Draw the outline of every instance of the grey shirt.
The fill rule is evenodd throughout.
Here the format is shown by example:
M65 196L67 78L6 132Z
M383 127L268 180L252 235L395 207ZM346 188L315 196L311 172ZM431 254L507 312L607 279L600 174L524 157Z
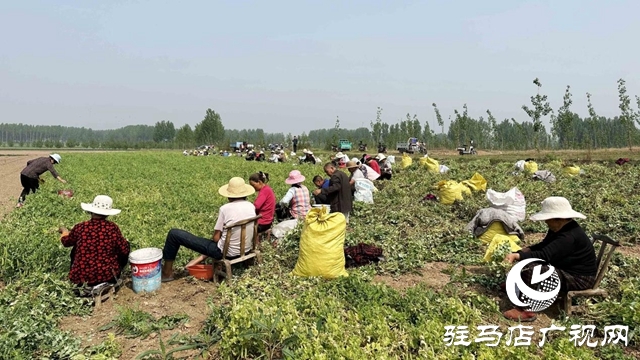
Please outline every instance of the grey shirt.
M51 173L54 178L56 178L59 176L51 162L51 157L41 157L35 159L29 160L26 167L22 170L21 175L34 179L40 178L38 177L47 171Z

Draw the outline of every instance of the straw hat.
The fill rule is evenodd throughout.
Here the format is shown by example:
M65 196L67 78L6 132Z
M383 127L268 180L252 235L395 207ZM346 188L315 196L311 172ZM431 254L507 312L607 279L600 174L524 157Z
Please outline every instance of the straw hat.
M54 154L50 155L50 159L51 158L56 162L54 163L59 164L61 159L61 156L58 154Z
M387 158L386 157L384 154L380 153L378 153L376 157L376 159L381 161Z
M85 211L96 214L101 215L108 216L120 214L121 210L112 208L113 202L112 198L108 196L104 195L99 195L94 198L93 203L81 203L81 208Z
M312 155L313 155L313 152L311 151L307 151L307 153L305 154Z
M338 154L337 152L335 156L336 158L340 158L344 157L344 154L342 152L338 152Z
M309 152L308 151L305 147L305 149L303 149L303 153L305 154Z
M586 216L573 210L568 200L563 197L549 197L542 201L542 207L541 211L530 216L530 220L535 221L541 221L551 219L569 219L576 218L585 219Z
M220 195L229 198L242 198L250 195L254 193L255 189L250 185L246 184L242 178L238 177L234 177L230 179L228 184L220 187L218 191Z
M291 185L303 182L306 178L301 174L299 170L293 170L289 173L289 177L285 180L285 183Z
M354 157L354 158L351 159L351 161L357 163L355 164L359 166L361 165L361 161L358 159Z
M346 163L346 168L349 169L354 168L358 168L358 164L354 161L350 161Z

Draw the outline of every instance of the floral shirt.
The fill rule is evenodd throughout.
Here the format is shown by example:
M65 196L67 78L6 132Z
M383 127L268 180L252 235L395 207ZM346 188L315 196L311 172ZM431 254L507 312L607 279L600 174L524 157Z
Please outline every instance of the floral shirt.
M114 275L120 276L120 268L127 264L130 247L128 242L122 235L117 225L111 221L99 219L91 219L74 226L70 233L62 236L61 241L65 247L73 247L71 255L71 268L69 274L70 281L76 284L86 283L93 286L103 282L114 280Z

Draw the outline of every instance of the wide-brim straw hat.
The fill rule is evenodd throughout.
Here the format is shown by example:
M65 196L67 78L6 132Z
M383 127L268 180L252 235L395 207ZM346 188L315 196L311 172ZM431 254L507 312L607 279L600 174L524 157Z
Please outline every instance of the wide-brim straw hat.
M386 156L384 154L380 153L378 153L376 157L376 159L381 161L382 160L386 159Z
M85 211L96 214L101 215L108 216L115 215L119 214L122 210L113 208L112 209L113 201L109 196L103 195L99 195L94 198L93 203L81 203L81 208Z
M238 177L234 177L229 180L229 183L220 187L218 191L220 195L229 198L242 198L250 195L255 193L255 189L250 185L246 184L242 178Z
M542 207L541 211L530 216L530 220L535 221L542 221L552 219L571 219L576 218L585 219L586 216L572 209L571 205L567 199L563 197L549 197L542 201Z
M337 152L335 156L336 158L340 158L344 157L344 154L342 152L338 152L338 154Z
M288 178L285 181L285 183L291 185L303 182L306 179L304 175L301 174L299 170L292 170L289 174Z
M349 169L354 168L358 168L358 164L354 161L350 161L346 163L346 168Z

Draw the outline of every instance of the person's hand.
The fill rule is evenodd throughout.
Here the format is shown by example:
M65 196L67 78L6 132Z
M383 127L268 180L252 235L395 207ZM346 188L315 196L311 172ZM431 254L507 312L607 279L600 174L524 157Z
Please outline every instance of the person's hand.
M62 179L60 179L61 182L66 184L68 182L66 180Z
M511 264L515 261L520 260L520 254L518 253L509 253L511 254L507 254L504 260L505 261Z
M69 232L67 228L63 226L61 227L59 227L58 232L61 233L67 233Z
M321 189L317 189L313 191L312 194L317 196L318 195L321 193Z

